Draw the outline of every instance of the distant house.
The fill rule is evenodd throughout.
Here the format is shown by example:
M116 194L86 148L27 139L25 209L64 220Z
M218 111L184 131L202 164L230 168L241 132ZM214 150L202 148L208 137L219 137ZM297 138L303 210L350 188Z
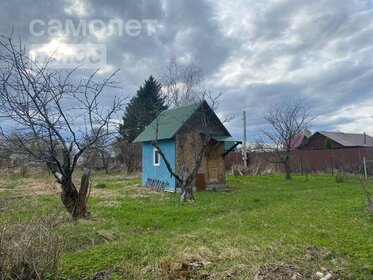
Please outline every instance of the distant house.
M200 138L198 134L202 132L201 129L211 135L211 140L203 157L203 161L194 184L199 189L217 188L225 185L225 176L224 157L240 143L233 138L207 103L204 101L198 104L194 104L164 111L148 126L145 129L133 142L142 142L142 185L147 186L151 186L156 185L168 191L174 192L178 186L178 182L170 174L162 158L153 144L155 140L164 153L172 168L177 174L181 174L181 170L183 165L192 171L195 161L196 155L200 149ZM204 120L208 125L201 127L200 123L202 118L202 113L204 117L208 116L208 120Z
M307 142L307 136L305 134L301 133L300 134L296 134L291 140L290 142L291 150L295 150L302 146L303 145Z
M370 136L364 133L360 134L347 133L337 132L316 132L304 143L299 147L302 150L322 150L327 148L327 142L329 142L332 149L350 148L365 147L373 147L373 137Z

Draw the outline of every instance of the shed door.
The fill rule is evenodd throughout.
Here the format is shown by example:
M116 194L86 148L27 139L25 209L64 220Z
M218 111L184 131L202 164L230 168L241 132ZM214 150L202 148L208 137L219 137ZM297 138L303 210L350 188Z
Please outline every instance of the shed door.
M206 187L205 174L203 173L199 173L201 174L197 174L196 181L196 187L198 191L201 191L206 189Z
M208 183L211 184L217 183L219 182L219 178L218 161L218 157L215 155L213 155L208 158L208 175L209 173L208 179Z

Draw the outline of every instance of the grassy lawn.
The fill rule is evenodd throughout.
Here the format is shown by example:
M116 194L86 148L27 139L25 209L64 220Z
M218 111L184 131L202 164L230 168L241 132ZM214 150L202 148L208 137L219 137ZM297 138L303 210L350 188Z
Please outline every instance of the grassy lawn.
M227 177L231 192L197 192L195 203L180 204L178 195L155 192L133 186L140 183L140 179L121 175L96 175L93 179L93 187L89 202L91 218L77 221L70 220L61 207L58 190L52 187L54 181L47 177L0 179L0 225L7 223L21 223L36 217L55 215L61 220L55 228L55 234L60 236L63 249L58 276L63 279L90 279L98 272L107 272L115 279L203 279L280 279L291 279L295 274L300 279L312 279L317 271L330 272L335 279L373 279L373 216L365 211L366 200L356 178L352 177L343 183L337 183L333 176L310 175L307 182L303 176L294 176L293 180L287 181L281 176Z

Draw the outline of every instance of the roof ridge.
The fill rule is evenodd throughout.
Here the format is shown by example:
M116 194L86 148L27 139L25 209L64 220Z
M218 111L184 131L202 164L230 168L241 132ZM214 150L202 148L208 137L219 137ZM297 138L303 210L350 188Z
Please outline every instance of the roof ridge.
M343 134L348 135L346 134L359 135L364 135L364 131L363 133L355 133L345 132L341 132L325 131L318 131L321 133L330 133L339 134ZM365 133L366 135L371 137L369 134Z
M191 104L185 105L173 108L167 109L163 111L162 112L162 113L165 112L171 111L179 109L182 109L188 107L194 106L198 106L201 104L199 103L193 103Z
M180 128L201 105L196 103L183 106L162 111L132 142L141 142L150 141L154 139L155 135L155 129L158 128L158 140L169 139L173 137L177 132Z
M220 122L224 134L231 136L225 127L221 122L219 118L205 100L200 103L195 103L163 111L132 141L135 142L140 142L153 141L156 136L158 140L170 139L174 137L183 126L193 115L200 108L206 104L207 108L213 112L210 117L215 118Z

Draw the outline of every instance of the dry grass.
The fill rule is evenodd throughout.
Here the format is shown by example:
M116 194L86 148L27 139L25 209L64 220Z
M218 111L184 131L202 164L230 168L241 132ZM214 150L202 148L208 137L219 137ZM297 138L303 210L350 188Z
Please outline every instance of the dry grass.
M51 215L40 218L35 218L20 224L4 224L0 232L0 279L16 279L20 280L35 279L44 279L46 278L53 279L56 275L61 252L60 238L53 230L60 222L66 222L64 216Z
M28 184L17 186L16 189L24 192L31 193L35 195L48 194L55 193L60 191L58 184L54 181L50 182L46 182L36 181L38 182L33 182Z

